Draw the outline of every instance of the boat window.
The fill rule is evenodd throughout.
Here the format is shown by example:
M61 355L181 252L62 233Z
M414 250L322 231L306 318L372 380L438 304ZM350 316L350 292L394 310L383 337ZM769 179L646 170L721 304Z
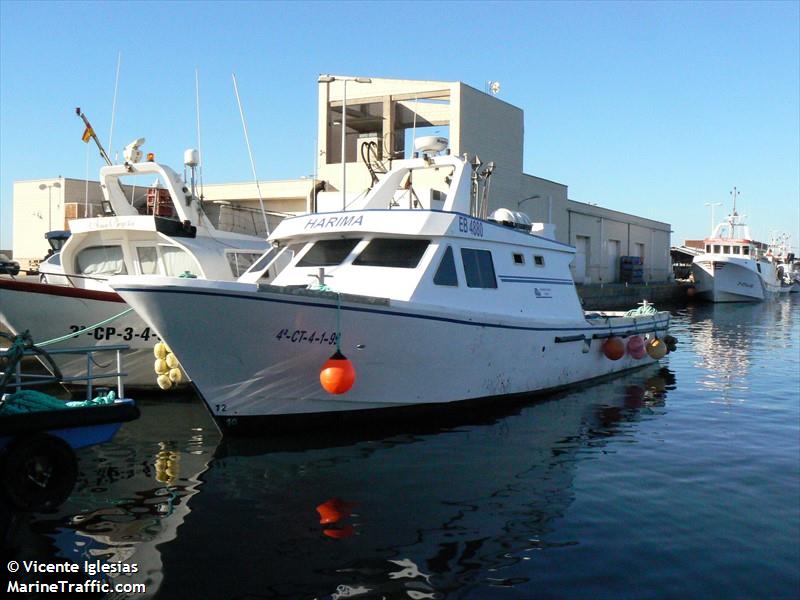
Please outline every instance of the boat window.
M712 246L709 244L705 246L705 249L706 253L711 253L712 249Z
M407 239L375 238L370 241L366 247L353 262L354 265L405 268L416 268L422 256L429 244L429 240L421 239Z
M305 253L296 266L299 267L311 267L334 266L340 264L350 253L361 240L360 238L350 238L348 239L336 239L322 240L317 242Z
M740 247L738 246L732 246L733 254L740 254Z
M485 250L462 248L461 253L468 288L497 288L497 286L491 253L492 252Z
M260 257L262 253L250 251L233 251L225 253L233 276L237 278L250 268Z
M729 254L731 253L730 246L728 245L724 245L723 248L723 253L725 254Z
M756 264L758 272L760 273L762 272L761 267L761 266L760 262L757 262Z
M513 260L514 264L523 265L524 263L524 255L520 253L513 253Z
M140 270L143 275L158 274L158 259L157 248L154 246L150 246L146 247L136 247Z
M714 245L714 252L715 254L719 254L720 252L720 245Z
M167 276L179 276L187 271L199 276L201 272L196 262L191 255L182 249L174 246L161 246L161 252Z
M272 246L264 253L261 256L248 270L250 272L255 272L264 269L275 256L279 249L278 247Z
M749 255L749 250L750 250L749 246L746 246L742 248L744 256L745 255Z
M453 247L449 246L446 249L438 268L434 276L434 284L446 286L458 286L458 280L452 248Z
M544 266L544 257L540 255L535 255L534 258L534 262L536 266Z
M78 273L88 275L110 275L126 274L128 272L124 261L122 248L118 245L112 245L108 246L94 246L86 248L80 251L77 256L77 269Z

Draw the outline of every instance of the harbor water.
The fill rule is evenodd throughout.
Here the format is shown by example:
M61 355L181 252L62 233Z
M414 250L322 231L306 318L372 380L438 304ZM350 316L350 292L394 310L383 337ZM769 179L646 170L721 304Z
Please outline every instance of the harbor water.
M656 365L602 383L479 415L457 410L447 423L414 423L380 431L332 431L284 438L223 440L200 402L193 398L138 397L143 417L125 425L112 443L79 451L80 476L72 497L55 512L5 515L4 560L121 562L137 566L136 574L107 575L110 581L144 583L146 592L131 597L173 598L422 599L468 598L639 599L684 598L794 599L800 597L800 296L762 304L694 305L674 311L672 330L679 348Z

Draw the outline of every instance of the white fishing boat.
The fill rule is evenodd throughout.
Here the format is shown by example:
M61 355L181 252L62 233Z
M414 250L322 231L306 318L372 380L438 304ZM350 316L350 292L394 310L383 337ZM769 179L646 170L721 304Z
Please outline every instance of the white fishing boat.
M710 237L704 240L704 252L693 259L692 270L697 298L713 302L765 301L781 293L782 287L775 264L767 256L768 244L753 240L743 216L736 212L736 194L734 194L733 211L726 219L715 227Z
M41 264L39 276L20 279L0 278L0 318L15 334L28 330L38 345L72 333L81 334L58 343L58 348L122 343L131 346L126 358L127 384L134 387L155 387L153 346L159 339L158 333L131 310L106 282L110 276L122 274L136 277L151 274L232 280L242 274L269 246L264 238L216 229L205 213L192 185L191 190L180 175L150 155L143 162L140 146L145 140L140 138L126 148L124 164L103 166L99 172L104 199L102 216L70 220L71 235L60 250ZM57 359L63 374L84 375L85 363L65 357ZM197 151L186 151L186 163L192 170L197 163ZM103 371L98 364L95 375Z
M417 139L424 157L394 161L393 166L370 191L339 212L311 214L284 220L269 238L274 247L237 282L151 277L113 277L110 285L163 337L180 359L222 430L241 431L306 426L310 417L373 416L377 409L396 409L550 390L653 363L643 344L647 335L655 356L663 356L664 343L653 339L666 333L671 315L648 307L635 316L584 313L569 269L576 250L549 237L548 226L532 224L524 215L501 209L485 220L488 201L482 172L465 158L436 153L446 147L446 139ZM271 283L262 283L261 276L284 255L292 260ZM349 365L355 369L355 382L348 381Z
M766 253L766 258L772 262L775 266L778 279L781 285L780 292L784 294L800 292L800 262L796 259L789 242L790 236L786 233L779 233L773 235Z

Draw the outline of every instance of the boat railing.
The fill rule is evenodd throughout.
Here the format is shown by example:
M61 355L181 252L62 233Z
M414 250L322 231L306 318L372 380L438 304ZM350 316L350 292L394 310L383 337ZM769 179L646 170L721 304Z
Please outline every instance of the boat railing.
M32 373L23 373L22 368L23 361L19 360L14 367L13 380L7 381L6 386L12 388L16 391L24 388L43 385L86 382L86 397L88 401L93 398L94 380L116 378L117 398L124 398L124 387L123 378L128 374L122 371L122 352L129 349L129 345L106 345L100 346L82 347L48 350L47 355L86 355L86 374L77 376L64 376L58 377L52 374ZM94 354L115 352L116 370L112 372L103 371L95 375L94 368L96 363ZM26 348L22 354L23 358L39 356L35 350ZM4 379L5 373L0 369L0 380ZM7 351L8 347L0 349L0 355Z

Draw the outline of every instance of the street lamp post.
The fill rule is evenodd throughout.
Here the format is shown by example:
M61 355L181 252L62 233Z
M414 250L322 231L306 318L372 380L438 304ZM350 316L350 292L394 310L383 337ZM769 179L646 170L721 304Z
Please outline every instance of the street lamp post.
M365 77L349 77L321 75L317 78L319 83L330 83L336 81L341 81L343 85L342 116L341 125L342 129L341 136L341 150L342 172L342 210L346 209L346 110L346 104L347 100L346 91L346 86L348 81L354 81L358 83L372 83L371 78Z
M722 202L719 202L715 203L706 203L703 205L711 207L711 234L713 234L714 229L715 225L715 221L714 217L715 207L718 206L722 205Z
M61 188L60 182L55 182L51 184L40 184L39 187L40 190L48 189L48 231L52 231L52 211L51 192L52 188Z

